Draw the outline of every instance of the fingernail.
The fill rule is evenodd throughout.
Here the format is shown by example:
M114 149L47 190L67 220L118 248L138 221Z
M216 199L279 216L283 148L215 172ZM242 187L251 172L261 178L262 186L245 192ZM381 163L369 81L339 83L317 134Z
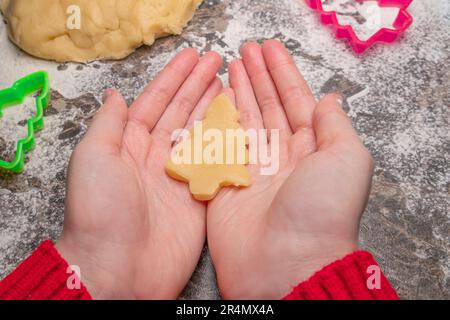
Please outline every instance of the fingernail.
M336 101L340 108L341 107L342 109L343 105L343 100L342 96L338 94L338 96L336 100Z
M113 94L113 90L111 89L107 89L103 92L103 95L102 100L104 104L106 100Z

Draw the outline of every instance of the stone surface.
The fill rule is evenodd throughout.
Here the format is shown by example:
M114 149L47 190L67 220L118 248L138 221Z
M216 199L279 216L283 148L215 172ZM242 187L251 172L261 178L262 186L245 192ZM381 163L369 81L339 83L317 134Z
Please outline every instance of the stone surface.
M225 57L226 62L221 74L225 82L227 63L237 56L239 47L245 40L261 41L266 38L277 37L286 43L317 97L331 91L341 92L346 98L346 109L377 162L372 193L361 226L361 247L373 252L402 298L450 299L450 140L449 131L450 83L450 2L438 0L414 1L410 10L416 21L403 38L394 44L386 46L378 45L362 56L355 56L345 43L334 38L330 29L319 24L317 17L301 0L206 0L182 36L159 39L153 47L143 47L123 61L60 65L35 59L21 52L7 41L4 24L0 23L1 78L0 87L6 87L25 74L40 69L48 70L52 81L52 103L46 114L46 128L37 137L38 147L27 156L26 173L17 176L0 178L0 278L4 277L45 238L57 239L63 223L66 169L71 152L86 130L98 106L102 88L118 87L129 102L176 52L184 47L193 46L203 51L216 50ZM210 257L205 249L202 260L181 298L219 298Z

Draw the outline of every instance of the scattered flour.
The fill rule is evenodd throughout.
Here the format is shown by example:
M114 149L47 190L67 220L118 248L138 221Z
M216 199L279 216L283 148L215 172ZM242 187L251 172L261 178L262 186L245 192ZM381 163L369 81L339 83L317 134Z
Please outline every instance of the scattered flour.
M224 14L231 17L224 32L197 29L193 32L186 31L183 35L183 46L193 46L202 50L206 48L218 51L229 62L238 56L239 48L245 40L260 40L264 38L282 37L284 41L295 41L295 60L318 99L324 83L334 75L338 74L365 87L363 91L349 99L349 113L368 147L377 158L377 177L388 177L408 199L402 204L401 197L392 199L400 203L396 213L400 218L399 224L424 225L432 224L434 235L429 241L439 250L443 239L448 242L448 233L444 229L450 219L450 212L445 210L443 197L448 197L449 170L441 167L449 163L449 155L445 153L445 144L448 139L448 105L439 88L448 78L436 76L441 70L435 68L449 61L450 1L434 0L414 1L409 10L416 21L403 37L391 45L378 45L363 56L356 56L344 41L335 39L332 29L319 24L317 13L307 7L303 0L257 1L222 1L227 5ZM44 231L55 237L59 234L62 220L64 191L63 183L56 182L56 176L64 174L73 146L57 138L64 121L76 121L81 111L74 107L59 115L46 118L46 129L39 133L39 146L28 156L27 171L13 185L22 188L10 194L8 187L0 188L1 217L5 227L1 229L0 244L0 275L5 275L19 260L17 246L23 240L31 250ZM0 87L8 87L20 77L38 70L45 70L49 72L52 89L69 99L92 93L98 100L104 87L114 87L125 90L129 98L134 97L173 55L175 50L145 58L135 76L121 77L114 72L114 62L92 63L84 65L70 64L62 66L33 58L23 53L8 41L4 24L0 22L0 51L2 55ZM437 282L450 281L449 246L439 264L445 277ZM398 273L405 291L413 292L415 284L399 269ZM386 250L396 250L399 244L386 232L378 235L389 239ZM429 255L421 248L416 257L426 260ZM42 181L39 187L28 186L29 181ZM443 216L440 225L431 218L439 214ZM429 212L423 215L424 208L433 208L435 212ZM211 41L205 34L223 41ZM431 282L426 286L431 291L435 286ZM222 79L226 82L227 78L224 68ZM437 79L433 85L427 78ZM86 130L86 124L82 122L82 131ZM421 267L418 272L429 272ZM374 241L368 233L367 240ZM131 69L137 65L125 65ZM412 216L418 219L408 222ZM389 271L395 275L395 268Z
M360 3L356 1L350 2L347 0L322 0L324 10L329 11L335 11L339 22L342 25L351 25L359 39L363 40L367 40L381 28L395 29L393 25L399 13L399 8L393 7L381 7L378 5L378 1L364 1Z

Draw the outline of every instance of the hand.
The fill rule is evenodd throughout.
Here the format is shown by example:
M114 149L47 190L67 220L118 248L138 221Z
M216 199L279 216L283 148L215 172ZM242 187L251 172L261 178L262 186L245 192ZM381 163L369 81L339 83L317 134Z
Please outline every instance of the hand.
M223 87L216 75L221 66L221 58L214 52L207 53L200 59L195 49L186 49L173 59L169 64L146 88L129 110L120 94L111 89L106 92L104 104L96 116L86 136L73 153L69 170L64 229L56 247L69 264L79 266L81 270L81 279L95 299L168 299L177 297L188 281L195 268L204 245L206 232L205 205L193 200L186 185L169 178L163 169L170 156L172 131L186 125L195 107L199 110L204 109Z
M315 271L358 248L358 232L360 218L365 207L370 187L373 169L372 158L364 147L347 116L340 106L340 96L328 95L317 104L311 92L287 51L277 40L266 41L262 48L254 43L247 43L242 50L242 60L234 61L230 66L230 84L235 94L236 103L241 115L241 123L246 128L280 129L280 170L274 176L261 176L257 165L248 166L253 178L253 185L245 189L223 189L213 201L208 204L207 221L208 243L217 274L219 287L223 297L233 299L278 299L289 293L294 286L310 277Z

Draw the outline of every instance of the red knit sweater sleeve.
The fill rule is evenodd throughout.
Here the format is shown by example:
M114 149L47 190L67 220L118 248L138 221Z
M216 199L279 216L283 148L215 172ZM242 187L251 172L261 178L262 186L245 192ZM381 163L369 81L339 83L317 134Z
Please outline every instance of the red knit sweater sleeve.
M51 241L45 241L41 245L33 254L19 265L13 272L0 282L0 300L7 300L90 300L91 297L86 288L79 280L77 276L69 267L68 263L62 258L53 245Z
M398 300L399 298L397 294L381 271L377 263L373 257L369 252L361 251L357 251L348 255L342 259L332 263L316 273L308 280L301 283L288 295L283 300Z
M398 299L397 294L381 271L378 265L370 253L363 251L357 251L323 268L306 281L301 283L288 295L283 299L288 300L313 300L344 299L383 300ZM60 255L50 241L45 241L32 255L18 266L16 270L0 282L0 299L15 300L29 299L40 300L52 299L57 300L89 300L91 297L85 286L80 282L80 286L72 286L67 284L70 276L69 284L73 283L74 276L77 283L76 274L72 272L67 263Z

